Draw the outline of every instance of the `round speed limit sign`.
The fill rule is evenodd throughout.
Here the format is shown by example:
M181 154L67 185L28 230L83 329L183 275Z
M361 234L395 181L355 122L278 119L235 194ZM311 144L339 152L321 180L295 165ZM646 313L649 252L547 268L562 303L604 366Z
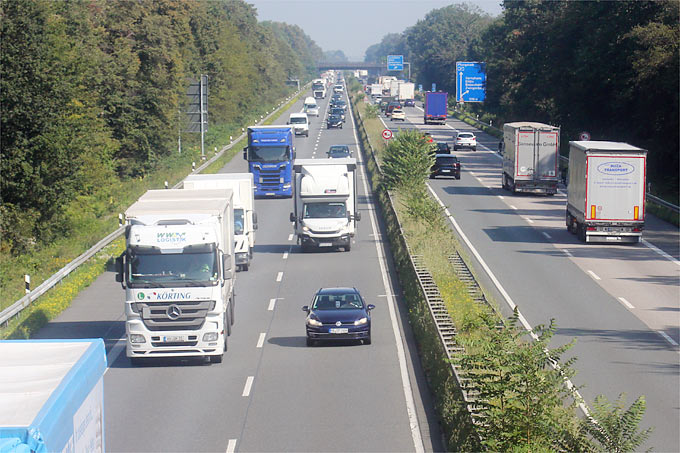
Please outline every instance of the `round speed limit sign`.
M393 134L391 130L389 129L384 129L382 132L382 137L386 140L388 140L392 138Z
M579 134L579 139L582 141L590 141L591 137L589 133L585 131Z

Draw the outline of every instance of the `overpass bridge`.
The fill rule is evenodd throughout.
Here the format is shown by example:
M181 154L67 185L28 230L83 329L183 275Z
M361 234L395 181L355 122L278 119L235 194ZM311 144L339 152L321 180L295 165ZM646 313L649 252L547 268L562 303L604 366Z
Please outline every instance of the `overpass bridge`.
M386 64L382 63L360 62L334 62L322 61L317 63L317 68L319 72L327 70L367 70L370 75L374 76L386 74L388 73L386 66ZM398 71L389 71L392 73L396 73Z

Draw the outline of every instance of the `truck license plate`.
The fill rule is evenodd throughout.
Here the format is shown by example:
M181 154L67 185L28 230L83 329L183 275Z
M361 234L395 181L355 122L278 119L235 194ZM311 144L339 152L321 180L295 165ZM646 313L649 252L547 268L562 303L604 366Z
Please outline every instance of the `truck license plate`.
M319 247L331 247L332 245L332 243L319 243Z
M329 333L334 334L344 334L348 333L348 328L330 328L329 331Z
M164 342L183 342L187 341L186 336L182 335L167 335L169 336L165 336L161 337L163 343Z

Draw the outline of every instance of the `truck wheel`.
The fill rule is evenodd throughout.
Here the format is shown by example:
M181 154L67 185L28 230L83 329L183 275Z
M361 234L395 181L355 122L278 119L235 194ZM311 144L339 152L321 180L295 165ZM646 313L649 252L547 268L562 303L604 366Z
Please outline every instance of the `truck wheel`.
M225 337L230 336L231 334L231 326L232 326L231 322L231 318L230 314L231 310L231 303L230 305L230 309L226 312L224 321L224 325Z
M229 317L230 325L233 325L235 321L235 292L232 296L231 302L230 305L230 311L229 309L230 315Z
M249 269L249 264L243 264L241 267L242 271L248 271Z
M130 357L130 362L132 366L136 366L136 367L145 365L145 360L139 357Z
M577 236L580 241L584 243L586 242L586 228L584 224L577 223L576 232L577 230Z
M209 356L210 363L218 364L223 362L223 355L213 355ZM226 347L226 341L225 343L225 349Z
M568 231L568 232L573 233L573 219L567 210L566 215L566 227Z
M344 248L345 252L349 252L351 249L351 239L345 246Z

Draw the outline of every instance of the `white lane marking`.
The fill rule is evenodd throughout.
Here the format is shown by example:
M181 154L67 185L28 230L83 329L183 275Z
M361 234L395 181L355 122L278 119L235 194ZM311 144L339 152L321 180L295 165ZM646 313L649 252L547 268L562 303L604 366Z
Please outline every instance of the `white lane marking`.
M248 397L250 394L254 379L254 376L248 376L242 395L244 397Z
M287 251L283 253L282 259L284 259L284 260L288 258L289 252Z
M525 217L523 217L528 223L533 224L534 222L531 218Z
M396 313L394 297L387 297L388 309L397 350L402 385L413 443L416 453L422 453L425 451L416 410L410 379L406 363L406 359L403 342L396 318ZM380 246L380 241L374 240L384 288L386 293L390 295L390 285L386 267L386 258ZM373 202L372 194L369 191L368 186L364 172L364 168L360 166L364 191L372 206ZM369 211L373 234L377 235L378 230L373 207ZM353 112L350 111L350 116L352 123L354 138L356 143L360 143L356 133L356 127ZM357 153L359 163L363 164L361 153Z
M458 224L431 186L427 184L429 190L444 210L449 220L457 231L460 236L466 244L499 291L512 311L516 310L519 321L529 333L534 340L538 339L531 326L522 314L510 296L493 273L489 267ZM584 401L582 397L571 381L568 378L565 382L567 386L577 397L580 401ZM589 411L585 403L581 402L578 406L587 417L589 415ZM552 366L555 367L554 363Z
M670 261L675 263L675 264L680 266L680 260L675 259L675 258L647 241L643 239L640 241L646 246L657 253Z
M546 232L542 232L542 233L547 239L551 240L553 238Z
M260 333L256 347L257 348L262 348L266 337L266 333L262 332L264 333Z
M269 303L268 310L269 311L273 311L275 306L276 300L274 297L272 300L271 298Z
M514 210L515 210L519 209L517 207L513 205L510 205L508 206Z
M504 196L500 195L498 195L498 198L502 200L504 200Z
M561 249L568 257L572 257L573 259L573 256L569 250L565 249Z
M629 309L634 309L635 307L623 297L618 297L618 300Z
M591 277L595 279L596 280L601 280L601 278L591 270L587 270L587 273L591 275Z
M125 350L126 344L126 337L121 337L123 338L118 339L107 355L107 367L103 374L105 374L113 363L117 360L118 356Z
M237 442L237 439L229 439L228 444L226 451L226 453L234 453L235 451L236 446Z
M294 236L294 235L292 232L288 237L288 241L292 241Z
M278 272L276 279L277 282L281 282L283 277L283 272L281 271L282 272Z
M664 332L662 331L657 331L662 337L672 345L674 346L678 346L678 343L675 341L668 335Z

